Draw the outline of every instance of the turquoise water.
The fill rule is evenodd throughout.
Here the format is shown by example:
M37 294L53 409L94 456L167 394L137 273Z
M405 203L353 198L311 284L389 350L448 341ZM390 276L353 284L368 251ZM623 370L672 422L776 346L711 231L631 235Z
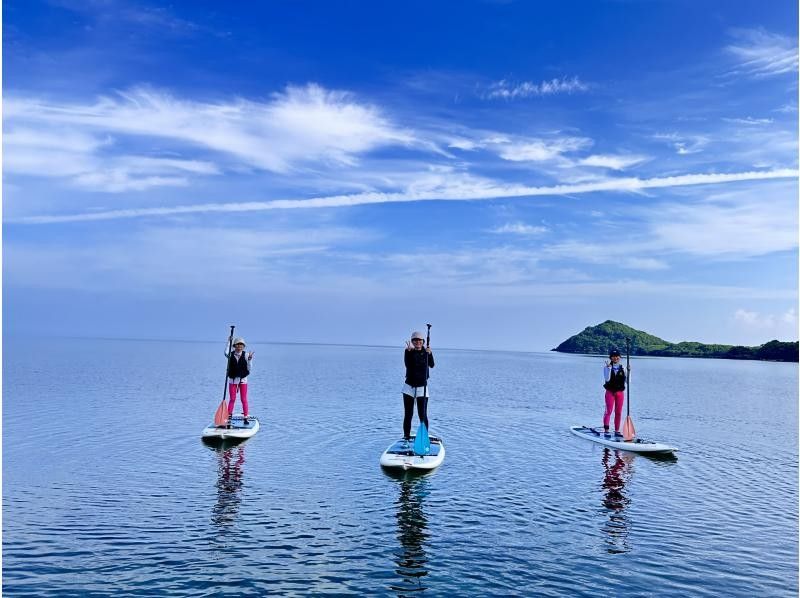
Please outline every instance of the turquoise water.
M555 354L438 350L431 380L430 433L443 436L448 453L442 468L426 476L388 475L377 465L381 453L402 431L402 348L255 344L257 365L250 383L251 410L261 418L261 432L245 443L222 450L207 447L198 439L221 399L224 371L221 344L61 339L22 352L7 343L3 362L3 594L8 596L351 594L406 595L423 591L430 595L797 596L798 364L658 358L635 358L630 409L639 434L680 447L676 459L656 459L609 450L569 434L570 424L598 424L602 413L602 358Z

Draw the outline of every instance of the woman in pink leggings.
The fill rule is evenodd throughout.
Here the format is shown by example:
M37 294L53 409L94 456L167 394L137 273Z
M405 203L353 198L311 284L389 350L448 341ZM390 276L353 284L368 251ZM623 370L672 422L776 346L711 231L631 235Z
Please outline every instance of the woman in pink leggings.
M610 417L613 410L614 413L614 437L623 437L619 431L625 395L626 373L620 362L621 356L620 352L615 349L610 351L609 356L610 361L605 362L604 369L605 409L603 420L604 433L609 434Z
M251 370L252 361L254 352L247 354L244 351L246 344L243 338L237 338L232 340L233 351L229 354L226 349L225 354L228 359L228 365L227 372L230 397L228 408L228 413L232 416L237 394L237 388L240 392L245 425L249 423L248 416L249 412L247 398L247 378Z

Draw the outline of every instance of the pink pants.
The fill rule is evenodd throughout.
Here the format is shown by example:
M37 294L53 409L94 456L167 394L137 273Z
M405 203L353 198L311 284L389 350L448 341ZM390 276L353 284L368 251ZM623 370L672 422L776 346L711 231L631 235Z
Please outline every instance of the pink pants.
M625 395L625 390L615 391L606 390L605 395L605 403L606 407L603 418L603 425L607 430L609 426L610 416L613 409L614 412L614 427L615 431L619 431Z
M237 384L229 383L229 390L230 398L228 406L228 410L229 414L233 414L233 410L236 400L237 388L240 389L242 407L244 416L248 417L247 387L246 383Z

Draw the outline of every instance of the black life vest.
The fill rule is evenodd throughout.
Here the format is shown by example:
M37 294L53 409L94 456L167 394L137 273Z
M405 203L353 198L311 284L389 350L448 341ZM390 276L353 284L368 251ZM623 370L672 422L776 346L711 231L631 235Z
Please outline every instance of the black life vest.
M246 352L243 351L237 361L235 353L231 353L228 363L227 374L229 378L246 378L249 374L249 364L246 356Z
M434 367L433 353L429 354L424 350L419 350L405 351L404 356L404 360L406 368L406 374L405 383L413 387L422 387L426 385L429 377L428 368Z
M612 368L609 380L603 384L605 389L615 392L625 390L626 375L622 366L615 370Z

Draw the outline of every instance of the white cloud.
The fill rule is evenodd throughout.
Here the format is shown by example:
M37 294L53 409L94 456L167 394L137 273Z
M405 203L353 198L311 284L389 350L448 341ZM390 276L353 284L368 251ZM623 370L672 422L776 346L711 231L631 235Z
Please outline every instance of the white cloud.
M698 153L703 151L705 147L710 141L709 137L702 135L696 135L672 133L654 134L653 139L666 141L670 144L678 155L688 155Z
M513 82L502 80L492 83L489 87L485 97L489 99L505 99L510 100L533 97L538 97L559 94L569 94L588 91L589 87L576 76L569 79L565 77L557 78L537 84L529 81L519 82Z
M751 125L756 126L770 124L774 122L774 119L766 118L755 118L751 117L737 118L727 118L723 117L722 120L726 122L737 124Z
M730 32L737 40L724 49L738 61L738 72L757 77L773 76L783 74L796 74L798 70L798 60L797 41L782 35L770 33L760 29L737 29Z
M798 106L796 103L792 104L791 103L787 103L778 108L777 108L772 111L776 112L789 114L798 112Z
M508 161L521 162L527 161L536 162L541 162L559 159L566 153L578 151L589 147L594 143L590 138L566 136L561 138L547 139L524 139L514 140L499 138L485 141L491 144L500 157Z
M623 170L629 167L649 160L648 156L636 155L592 155L579 161L580 165L605 168L615 170Z
M543 259L554 260L576 261L586 263L642 271L655 271L669 269L668 264L662 260L645 256L649 253L653 253L653 249L650 244L636 241L617 242L601 244L578 241L565 241L543 247L540 252Z
M661 206L657 217L651 224L652 239L666 250L685 252L700 256L717 257L751 257L782 251L794 251L798 246L797 225L796 187L788 186L788 189L779 189L765 196L764 192L737 195L703 203L690 205L680 204Z
M780 314L764 313L742 309L737 309L733 316L735 321L747 327L760 330L768 331L796 329L798 322L797 313L793 307Z
M155 208L137 208L65 215L42 215L5 220L9 222L36 224L116 219L198 213L227 212L231 213L273 210L335 208L374 204L442 200L457 201L567 195L602 191L631 193L651 189L704 185L713 185L745 181L784 179L797 179L798 171L794 169L769 170L721 174L693 174L645 179L628 177L576 184L535 187L520 185L501 184L492 180L468 175L449 175L445 173L426 173L412 186L400 192L384 192L374 191L362 193L326 196L307 199L281 199L259 202L239 202L202 204ZM688 207L683 215L677 207L675 216L682 217L688 223L700 228L701 222L691 217L692 212ZM680 227L667 225L661 232L666 239L674 235L670 231L680 232ZM754 208L748 211L759 217L759 210ZM723 209L719 215L726 215Z
M218 169L212 164L204 161L129 155L120 157L112 156L103 157L102 153L113 147L113 139L90 134L68 127L55 127L48 129L13 128L4 135L5 156L4 169L9 173L48 178L66 178L73 186L95 191L116 192L132 190L138 191L161 186L184 186L188 184L187 174L218 174Z
M78 130L85 139L100 136L129 136L133 139L156 138L173 142L178 146L188 144L200 149L233 158L253 168L284 173L309 163L324 163L343 166L356 164L359 155L381 146L412 144L414 140L410 133L395 128L375 107L357 102L349 93L326 90L316 84L303 87L289 87L266 102L237 100L226 103L205 103L182 100L160 91L138 88L114 98L103 98L91 105L61 104L22 98L10 98L5 101L4 110L7 127L43 131ZM60 141L57 133L46 142L55 151L60 151L68 140ZM18 136L10 138L12 152L26 141ZM96 146L84 147L85 153L96 152ZM40 146L46 141L40 132Z
M515 222L513 223L507 223L499 227L493 228L490 232L498 234L507 234L531 236L536 236L548 232L547 228L543 226L536 226L530 225L520 222Z
M467 139L459 138L453 138L448 143L448 147L449 147L466 151L470 151L481 148L481 144L475 141Z

